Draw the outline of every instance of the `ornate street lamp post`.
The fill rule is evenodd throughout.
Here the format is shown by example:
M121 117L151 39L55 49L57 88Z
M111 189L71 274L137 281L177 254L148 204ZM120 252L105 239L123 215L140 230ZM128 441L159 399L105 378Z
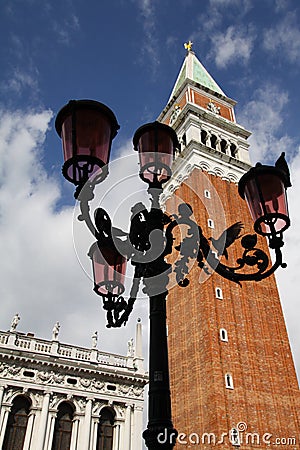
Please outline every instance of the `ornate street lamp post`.
M258 281L270 276L279 266L284 267L281 250L283 244L282 233L290 224L287 208L286 190L290 185L289 172L283 153L274 167L259 164L244 175L239 182L239 193L247 202L253 219L255 232L267 237L270 248L274 249L276 258L272 266L267 254L257 247L257 234L245 235L241 238L243 253L232 268L223 264L211 249L210 240L203 235L201 228L191 217L193 212L190 205L183 203L178 206L178 214L169 216L161 210L159 202L163 184L170 179L172 161L178 142L175 131L168 126L157 122L144 125L137 130L133 139L134 148L139 154L141 179L148 184L148 192L151 199L151 208L147 209L141 202L133 206L129 234L112 226L109 215L101 208L97 208L92 219L89 205L94 196L94 187L106 178L112 139L116 136L119 126L113 112L103 104L89 100L72 100L57 113L56 129L63 142L64 159L63 176L77 186L75 196L80 204L81 213L78 219L84 221L96 240L88 251L92 262L95 292L102 297L107 316L107 327L119 327L126 323L134 305L141 282L150 302L150 336L148 425L143 435L147 447L151 450L171 450L175 445L177 432L172 425L166 328L166 301L169 277L174 268L165 259L173 250L175 229L184 227L186 232L179 245L175 247L180 255L174 267L177 283L183 287L188 285L189 262L197 261L199 268L208 272L213 269L222 276L237 283L248 280ZM224 231L218 240L218 251L221 255L240 235L242 224L237 222ZM123 298L126 263L130 259L135 270L129 300ZM247 272L246 267L252 268Z

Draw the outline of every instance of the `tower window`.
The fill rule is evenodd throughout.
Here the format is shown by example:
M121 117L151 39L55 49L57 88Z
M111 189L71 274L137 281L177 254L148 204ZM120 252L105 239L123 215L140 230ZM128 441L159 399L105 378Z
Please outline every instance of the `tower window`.
M228 334L226 329L222 328L220 330L220 340L224 342L228 342Z
M205 130L201 130L201 142L202 144L206 144L207 140L207 132Z
M222 289L218 287L215 289L216 298L221 299L223 299L223 296Z
M208 219L208 227L210 228L214 228L214 221L212 219Z
M220 149L222 153L226 154L226 151L227 143L223 138L220 142Z
M217 141L217 137L214 135L212 135L211 138L211 147L215 149L216 149Z
M204 197L210 199L211 197L210 191L206 189L204 191Z
M228 373L225 376L225 385L227 389L234 389L232 375Z
M231 144L230 147L230 155L235 158L236 158L237 152L237 148L235 144Z

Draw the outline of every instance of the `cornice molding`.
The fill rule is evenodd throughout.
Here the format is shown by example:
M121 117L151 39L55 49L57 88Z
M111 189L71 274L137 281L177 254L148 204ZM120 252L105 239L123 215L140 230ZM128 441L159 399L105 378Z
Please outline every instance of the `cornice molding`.
M118 382L123 383L124 381L131 382L139 386L144 386L148 381L148 375L136 373L134 369L127 369L114 367L100 368L96 364L94 368L91 365L84 367L73 364L60 363L54 360L44 361L32 357L32 356L9 354L0 353L0 379L20 379L22 369L31 371L35 374L33 378L29 378L22 376L22 381L37 383L37 378L40 384L61 386L62 378L65 379L67 376L76 378L78 383L86 377L90 380L93 376L98 379L105 379L106 382ZM47 373L50 376L42 376ZM73 385L67 384L68 388Z
M234 134L236 138L240 137L244 139L248 139L252 133L244 128L244 127L221 116L213 113L201 107L190 102L187 102L181 111L176 120L172 125L172 126L177 133L179 126L186 121L195 121L195 117L201 120L201 124L211 127L209 126L214 125L220 132L225 131Z
M163 193L161 197L161 202L163 203L172 196L176 189L189 177L193 170L198 169L220 178L226 181L237 184L239 180L245 172L247 172L251 166L247 164L220 152L210 147L207 147L195 141L190 141L189 145L178 155L173 164L172 170L173 174L170 180L165 184Z

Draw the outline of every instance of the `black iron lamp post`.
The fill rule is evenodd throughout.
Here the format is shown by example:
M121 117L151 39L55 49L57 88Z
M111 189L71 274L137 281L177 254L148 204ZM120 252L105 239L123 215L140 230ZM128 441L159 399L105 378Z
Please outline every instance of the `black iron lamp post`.
M72 100L57 114L56 129L63 142L64 159L63 175L76 186L75 196L80 204L81 213L78 219L84 221L96 240L88 251L92 262L95 292L102 297L107 316L107 327L119 327L126 323L131 312L141 283L150 301L150 338L148 426L143 435L147 447L151 450L172 450L176 442L177 432L172 425L166 328L166 298L168 291L169 274L174 270L177 283L183 287L188 285L189 262L196 261L200 269L207 271L214 270L224 277L237 283L248 280L258 281L269 276L280 266L284 267L281 250L283 244L282 233L290 224L287 208L286 190L290 185L289 172L283 153L274 167L258 164L242 177L239 184L239 193L247 202L253 219L255 232L267 237L270 248L275 250L276 259L272 266L267 254L257 247L257 234L245 235L240 239L244 251L233 267L226 266L212 250L212 243L221 255L239 237L242 226L241 222L235 223L222 233L217 243L203 235L201 228L192 218L192 207L184 202L178 206L178 214L169 216L162 211L159 201L163 184L170 179L172 161L178 142L175 131L168 126L157 122L144 125L137 130L133 139L134 149L139 152L140 178L148 184L148 192L151 199L151 208L147 209L141 202L132 207L129 234L113 226L105 209L97 208L92 219L89 206L94 197L94 186L106 179L112 140L117 133L119 126L113 112L101 103L89 100ZM179 245L174 247L180 254L173 268L166 260L166 256L172 253L175 239L174 234L176 228L183 226L186 231ZM123 297L126 262L130 259L135 270L128 301Z

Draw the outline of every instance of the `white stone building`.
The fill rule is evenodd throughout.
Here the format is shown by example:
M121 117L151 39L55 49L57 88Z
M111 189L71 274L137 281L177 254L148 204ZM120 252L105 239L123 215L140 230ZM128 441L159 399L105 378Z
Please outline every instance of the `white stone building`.
M31 333L26 334L16 331L19 318L16 314L9 332L0 331L0 450L141 450L143 420L144 388L148 378L143 368L142 345L142 326L139 320L137 324L135 347L132 339L128 344L127 357L103 352L97 349L97 332L92 338L92 348L84 348L61 343L58 339L59 323L55 324L51 341L37 338Z

